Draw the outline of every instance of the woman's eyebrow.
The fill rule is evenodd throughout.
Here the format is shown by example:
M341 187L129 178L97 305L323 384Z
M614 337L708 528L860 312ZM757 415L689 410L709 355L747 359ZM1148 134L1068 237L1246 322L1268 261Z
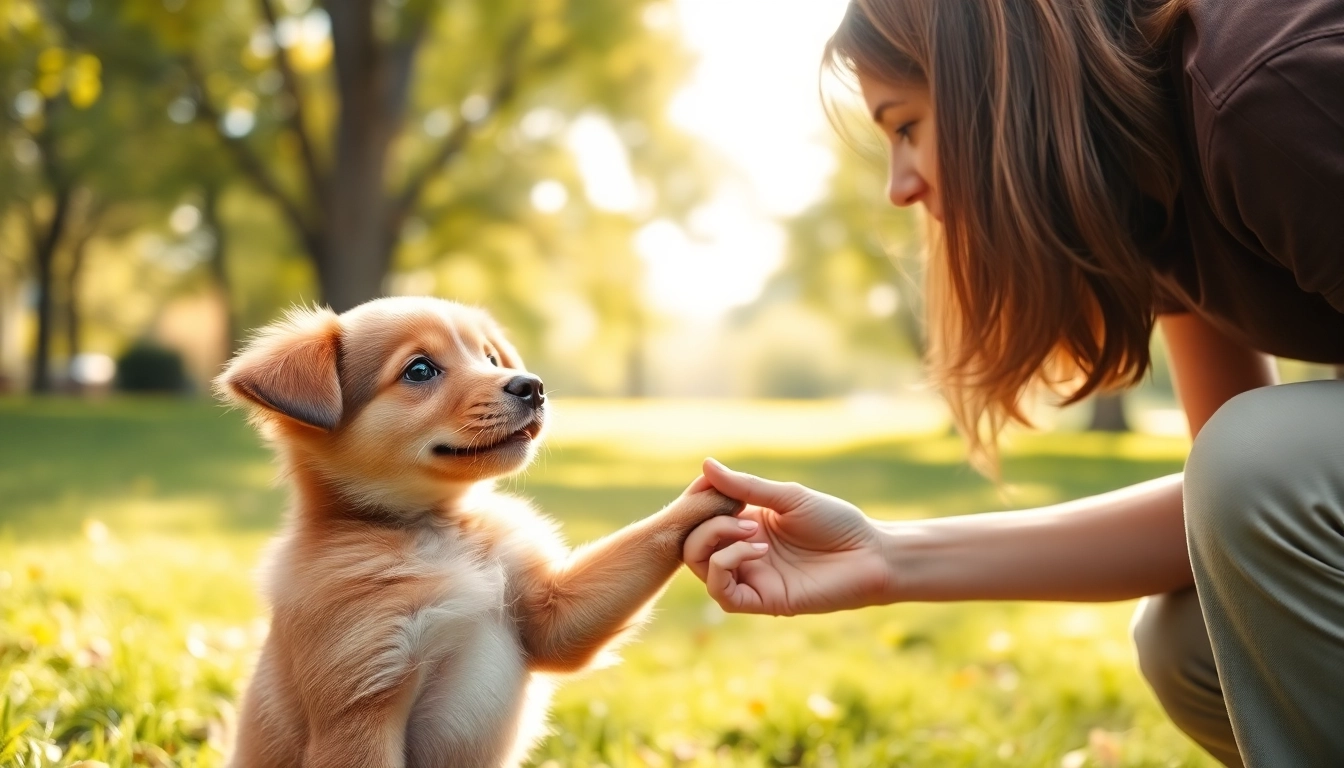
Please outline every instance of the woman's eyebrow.
M901 105L907 102L905 99L893 99L883 102L875 107L872 114L873 122L881 124L883 113L889 108Z

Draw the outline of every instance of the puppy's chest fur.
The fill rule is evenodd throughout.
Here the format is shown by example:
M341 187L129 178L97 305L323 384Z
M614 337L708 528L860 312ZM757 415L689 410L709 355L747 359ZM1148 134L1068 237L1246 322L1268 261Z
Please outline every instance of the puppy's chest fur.
M418 690L408 714L406 742L408 765L502 764L510 761L501 758L515 746L519 730L539 728L540 723L526 723L524 718L527 700L543 692L532 690L512 610L509 551L468 531L428 530L418 532L415 560L428 570L427 578L437 583L436 598L410 614L400 628L403 642L385 662L389 671L409 667L418 671Z
M561 546L551 527L518 500L496 495L459 520L432 518L405 526L361 526L317 533L319 544L297 530L276 547L271 581L274 610L273 639L288 647L289 667L301 692L304 679L326 686L346 686L352 706L401 698L407 766L507 765L539 736L551 685L529 674L513 610L516 573L546 549ZM322 668L308 668L304 658L323 658Z

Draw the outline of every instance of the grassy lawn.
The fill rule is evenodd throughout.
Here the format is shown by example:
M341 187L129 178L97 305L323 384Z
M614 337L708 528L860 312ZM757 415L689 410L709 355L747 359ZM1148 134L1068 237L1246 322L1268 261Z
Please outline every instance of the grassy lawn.
M251 577L259 550L278 523L285 501L267 453L239 416L202 401L116 400L97 402L0 401L0 766L65 765L91 758L115 766L218 766L239 691L267 626ZM1135 669L1126 628L1133 605L956 604L910 605L795 619L726 616L707 600L697 580L682 573L662 602L653 624L623 652L623 663L564 683L553 709L553 733L534 754L532 765L553 768L610 766L1213 766L1164 719ZM1063 500L1179 470L1186 444L1173 438L1060 434L1018 438L1005 461L1006 495L971 473L937 409L927 404L560 401L548 447L532 470L506 485L559 519L572 542L583 541L657 509L691 481L704 454L764 476L793 479L851 500L878 518L948 515Z

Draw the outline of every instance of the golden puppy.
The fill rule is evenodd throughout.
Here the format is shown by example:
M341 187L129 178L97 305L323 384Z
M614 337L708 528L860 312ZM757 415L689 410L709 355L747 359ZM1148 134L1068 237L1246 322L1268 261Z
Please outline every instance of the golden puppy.
M542 734L549 694L545 674L580 671L642 616L679 566L682 543L689 530L710 517L738 512L738 504L710 491L684 495L659 513L571 553L552 524L520 500L494 492L489 480L518 471L530 461L545 421L545 391L485 312L427 297L375 300L338 316L326 310L301 310L265 329L234 359L215 383L220 397L245 406L279 453L295 490L284 533L272 545L263 581L272 609L271 630L242 706L238 738L230 764L238 768L427 766L484 767L515 765Z

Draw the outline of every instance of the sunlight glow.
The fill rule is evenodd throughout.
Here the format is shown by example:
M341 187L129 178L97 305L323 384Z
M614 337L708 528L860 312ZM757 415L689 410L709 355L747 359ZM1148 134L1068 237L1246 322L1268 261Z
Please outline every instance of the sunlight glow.
M646 290L649 301L660 311L701 319L715 318L729 308L748 302L756 297L769 274L778 267L785 243L785 235L777 223L753 214L746 195L739 186L723 189L716 198L691 214L688 231L670 221L658 220L642 228L636 236L636 248L646 266Z
M844 11L845 0L680 0L650 6L644 21L653 29L677 29L698 61L687 82L669 106L669 117L683 130L707 143L723 173L713 197L683 226L665 219L648 223L636 234L636 249L646 263L646 297L660 310L684 318L715 320L731 308L754 300L782 261L786 240L780 220L800 213L817 200L835 166L831 133L819 96L819 63L825 42ZM652 204L651 191L634 176L621 134L605 117L583 113L565 130L564 140L577 165L586 197L596 209L641 216ZM558 133L564 125L561 116L536 110L525 117L521 129L527 139L538 140ZM544 183L533 189L532 203L540 211L556 211L564 204L554 188ZM469 103L463 103L463 118L473 120Z
M567 134L567 144L576 159L586 196L596 209L611 212L629 213L640 207L639 195L626 150L608 119L592 114L584 114L574 121Z
M280 47L287 48L298 46L317 46L330 39L331 21L325 10L319 9L311 10L301 16L286 16L278 20L274 34L275 40Z
M422 128L426 135L435 138L441 138L447 136L452 127L452 116L446 108L441 107L428 112L422 122Z
M677 21L686 44L700 59L689 81L670 106L670 118L686 131L708 142L724 161L729 176L715 198L694 220L689 234L668 222L655 222L640 232L637 247L647 266L649 298L662 310L683 316L711 318L756 298L782 259L786 241L778 219L799 213L818 199L834 166L828 126L818 93L819 62L825 41L843 13L846 0L677 0Z
M222 118L222 125L224 133L232 138L240 138L250 133L255 125L255 113L249 109L241 107L231 107Z
M184 235L195 229L201 223L201 210L195 206L188 204L181 204L173 209L169 218L169 224L173 231L180 235Z
M568 202L568 192L562 183L553 179L547 179L539 182L533 186L530 195L530 199L534 208L541 213L550 214L556 213L563 209Z
M175 123L180 125L189 123L195 118L196 110L195 103L189 99L184 97L179 97L170 103L167 110L170 119Z
M701 57L688 86L675 98L670 111L675 122L714 145L750 179L764 213L785 216L795 214L816 200L834 166L827 124L818 93L819 62L825 42L843 14L845 0L681 0L678 4L686 43Z
M530 141L542 141L550 138L565 127L565 119L562 113L551 107L539 107L531 110L524 116L520 123L520 129L524 137Z

